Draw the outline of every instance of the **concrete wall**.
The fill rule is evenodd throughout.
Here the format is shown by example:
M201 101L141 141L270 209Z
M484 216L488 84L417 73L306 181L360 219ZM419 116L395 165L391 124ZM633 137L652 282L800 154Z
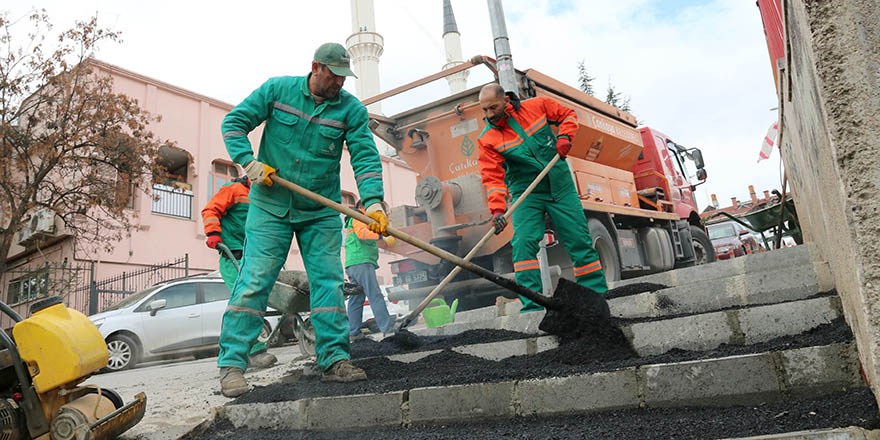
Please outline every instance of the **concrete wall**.
M876 396L880 397L880 260L880 187L880 58L880 0L784 0L784 10L789 47L782 77L782 154L806 239L815 242L834 273L837 288L842 298L846 316L854 330L863 366Z

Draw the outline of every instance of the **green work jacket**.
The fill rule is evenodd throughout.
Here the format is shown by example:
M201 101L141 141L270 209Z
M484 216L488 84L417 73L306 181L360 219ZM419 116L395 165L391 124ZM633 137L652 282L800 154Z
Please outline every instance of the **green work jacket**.
M308 88L308 76L271 78L227 114L223 121L221 129L228 152L234 161L243 166L255 159L247 134L265 121L259 149L258 160L276 169L279 176L336 202L341 202L340 165L344 144L347 145L360 197L367 207L384 199L381 175L382 169L380 157L368 126L368 112L359 100L344 90L340 90L338 97L317 106ZM249 196L252 204L278 217L287 217L292 221L303 221L338 214L331 209L293 193L277 184L272 186L253 184Z
M377 239L361 239L353 227L353 219L348 218L344 227L348 229L347 234L344 244L345 248L345 267L353 266L358 264L371 263L378 269L378 250Z

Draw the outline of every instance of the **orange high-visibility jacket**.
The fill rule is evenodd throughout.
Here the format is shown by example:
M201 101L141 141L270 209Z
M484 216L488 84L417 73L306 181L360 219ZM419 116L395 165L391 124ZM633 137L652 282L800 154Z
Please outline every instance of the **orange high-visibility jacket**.
M508 195L515 200L540 173L549 161L557 154L555 149L557 136L552 130L551 125L558 125L558 136L573 137L578 129L577 116L574 110L568 108L549 98L537 97L522 101L519 111L515 111L509 103L505 111L509 117L497 126L487 121L487 126L478 138L479 152L479 162L483 184L487 189L489 209L494 213L505 212ZM534 191L555 194L569 189L573 184L567 163L560 160Z
M245 236L244 230L249 206L249 183L246 177L242 177L226 184L212 197L202 211L203 222L206 236L220 235L222 242L231 250L242 250Z

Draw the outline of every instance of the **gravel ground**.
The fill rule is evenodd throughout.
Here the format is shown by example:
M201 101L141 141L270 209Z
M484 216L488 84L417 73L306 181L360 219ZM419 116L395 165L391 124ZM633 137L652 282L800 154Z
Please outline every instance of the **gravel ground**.
M593 438L622 439L713 439L783 433L811 429L857 426L869 429L880 429L880 417L875 399L868 388L813 399L775 402L757 406L664 408L656 409L633 409L596 413L587 415L546 418L518 418L469 424L457 424L408 428L396 428L340 433L317 433L297 431L281 431L234 429L228 422L217 423L201 434L186 436L185 440L254 439L266 440L285 439L332 439L343 438L347 440L444 439L454 438L487 439L509 438L514 439L570 439Z
M293 377L285 383L277 383L255 389L235 400L234 403L277 402L312 397L388 392L421 387L553 377L600 371L607 371L647 364L677 362L838 343L852 340L852 334L845 320L841 318L799 335L788 336L749 346L724 345L714 350L701 352L674 350L661 355L639 358L623 341L587 337L567 343L555 349L528 356L516 356L499 361L492 361L447 350L431 355L412 363L395 362L383 357L354 360L355 364L366 370L369 381L349 383L321 383L318 376L305 376L297 380ZM463 334L458 336L463 340L474 336ZM483 330L483 338L493 330Z

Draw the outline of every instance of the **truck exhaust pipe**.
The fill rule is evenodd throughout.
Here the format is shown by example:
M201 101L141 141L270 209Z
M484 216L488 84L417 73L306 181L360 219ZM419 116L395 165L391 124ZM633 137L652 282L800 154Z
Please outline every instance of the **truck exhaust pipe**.
M511 53L503 8L500 0L487 0L493 36L497 70L500 84L506 93L513 93L517 98L519 95L519 89Z

